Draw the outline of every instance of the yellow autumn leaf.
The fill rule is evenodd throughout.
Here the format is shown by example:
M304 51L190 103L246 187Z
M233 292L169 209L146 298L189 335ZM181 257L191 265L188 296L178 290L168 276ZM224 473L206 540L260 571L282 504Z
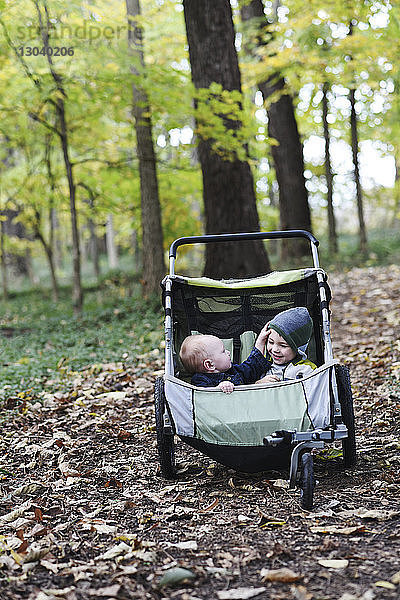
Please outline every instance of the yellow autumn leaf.
M393 583L386 581L378 581L373 584L377 587L379 587L392 590L395 589L396 589L396 587Z

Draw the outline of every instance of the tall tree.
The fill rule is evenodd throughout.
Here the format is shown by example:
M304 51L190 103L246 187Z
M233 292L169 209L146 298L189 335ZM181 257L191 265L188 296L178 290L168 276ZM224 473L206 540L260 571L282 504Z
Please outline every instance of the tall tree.
M328 225L328 231L329 249L332 254L336 254L338 249L337 241L336 224L333 203L333 177L330 154L330 135L328 119L328 94L329 86L328 82L324 82L322 88L322 115L325 149L325 173L327 189L327 203Z
M235 43L235 36L231 8L229 0L184 0L183 3L193 83L198 90L207 90L211 87L215 90L214 99L218 105L218 110L223 111L222 100L224 91L241 93L241 80ZM259 224L253 178L248 161L239 157L236 150L228 157L213 148L213 140L202 135L199 128L198 152L203 176L203 193L205 217L205 229L208 234L250 231L259 231ZM250 276L266 272L270 269L268 257L262 242L249 242L238 244L206 245L205 274L212 277L241 276ZM240 119L228 118L222 118L223 129L228 138L238 136L242 125ZM202 109L201 101L198 97L197 104L198 111ZM213 101L211 93L204 103Z
M51 137L49 133L46 134L45 149L45 161L48 181L50 186L49 193L49 210L48 214L49 218L49 240L47 243L46 241L40 227L41 216L38 209L35 210L35 222L36 228L35 235L40 240L45 251L49 266L51 278L53 300L58 302L58 284L56 272L54 256L55 242L55 207L54 203L56 184L52 167L51 150Z
M367 251L367 239L364 212L362 190L360 178L359 161L359 143L358 138L357 115L355 107L355 89L351 88L349 91L349 96L351 111L350 119L351 137L351 144L353 164L353 174L356 191L356 197L357 211L359 223L359 235L360 249L361 253L365 255Z
M8 282L7 261L7 257L5 247L5 224L3 218L0 221L0 252L1 272L2 284L3 296L4 300L8 300L9 295Z
M165 273L165 269L163 249L163 237L156 165L156 160L152 136L152 126L148 96L144 87L140 82L139 76L144 77L143 32L139 22L140 10L139 0L126 0L128 24L128 39L132 57L131 71L133 75L132 89L133 93L133 111L135 122L140 179L143 262L143 290L145 295L154 294L159 291L159 284Z
M89 251L93 265L94 275L98 282L101 273L100 269L99 242L96 230L96 224L94 220L95 210L95 201L98 196L90 186L80 181L77 185L81 186L86 191L88 196L85 200L89 208L89 215L87 223L90 237L89 242Z
M115 240L115 233L112 213L107 214L106 229L106 243L108 262L110 268L115 270L118 266L118 255L117 248Z
M275 73L267 79L259 81L258 86L267 104L268 126L268 135L277 142L272 145L271 149L279 190L280 223L283 230L292 229L303 229L311 231L311 218L307 190L305 186L303 149L298 129L292 97L288 91L285 80L279 73ZM265 43L268 24L265 18L263 0L253 0L242 5L241 12L242 19L245 23L251 19L257 19L259 45ZM303 240L291 240L290 243L283 243L282 252L284 257L288 257L309 254L309 244ZM280 2L275 2L275 11L278 7ZM278 98L271 102L270 98ZM267 39L272 36L269 32Z
M57 123L56 128L52 128L58 135L61 145L69 191L70 209L72 237L73 271L73 286L72 299L74 311L77 313L81 312L83 304L83 294L81 278L81 265L78 220L78 216L76 206L76 189L73 172L73 166L70 157L69 134L69 129L67 119L65 102L66 94L63 83L63 78L55 68L49 48L49 44L51 25L50 17L47 5L46 0L42 0L42 7L38 0L34 0L37 13L42 41L56 92L55 99L49 99L49 102L54 106L57 119ZM45 124L37 112L32 112L30 116L34 119Z
M355 88L351 87L349 91L349 98L351 111L350 118L351 142L353 165L353 173L356 191L356 197L357 211L359 223L359 232L360 252L365 256L367 252L367 238L364 214L364 210L361 184L359 166L359 148L357 116L355 105ZM353 21L351 21L349 27L349 35L353 35Z

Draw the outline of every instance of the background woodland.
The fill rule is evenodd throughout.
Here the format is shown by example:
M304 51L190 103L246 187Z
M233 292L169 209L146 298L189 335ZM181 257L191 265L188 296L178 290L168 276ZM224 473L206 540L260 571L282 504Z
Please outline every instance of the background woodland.
M206 233L297 228L309 229L325 240L331 260L337 255L340 234L357 233L359 257L373 263L376 257L369 243L369 232L387 230L386 238L399 236L399 78L396 67L400 26L399 9L386 0L351 2L344 0L227 1L121 0L66 3L52 0L1 0L0 5L0 185L2 290L6 299L18 273L27 274L34 285L48 271L54 298L58 297L60 282L72 281L72 300L77 313L83 306L82 280L101 277L101 269L126 267L139 273L145 295L155 292L165 271L165 251L176 236ZM249 274L271 269L271 260L263 247L249 254L256 256L252 264L245 263L228 248L215 259L214 251L205 256L205 273L216 276ZM280 248L283 259L304 254L303 247ZM382 181L379 164L388 167L390 176ZM187 256L189 268L199 262Z

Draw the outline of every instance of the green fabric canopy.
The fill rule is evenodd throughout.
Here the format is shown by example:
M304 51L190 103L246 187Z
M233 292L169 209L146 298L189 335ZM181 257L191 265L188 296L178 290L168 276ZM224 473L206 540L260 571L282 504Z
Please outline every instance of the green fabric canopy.
M290 283L301 280L313 275L318 270L313 268L300 269L284 271L276 271L260 277L246 279L216 280L207 277L193 278L174 275L175 279L185 282L189 285L206 287L232 289L239 289L276 286Z

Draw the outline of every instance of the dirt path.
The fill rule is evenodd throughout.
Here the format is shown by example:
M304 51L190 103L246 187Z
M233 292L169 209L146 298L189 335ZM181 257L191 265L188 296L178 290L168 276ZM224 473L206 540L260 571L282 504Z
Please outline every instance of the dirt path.
M334 298L332 333L336 357L350 364L358 430L359 461L356 469L345 471L333 452L323 453L316 461L318 485L314 513L306 513L300 509L298 493L284 488L285 473L267 473L262 476L241 476L184 447L178 450L181 472L178 482L166 482L159 476L153 423L152 392L154 379L162 368L162 356L155 352L142 358L134 369L118 365L106 365L76 374L73 394L42 395L42 404L32 399L9 399L9 418L2 426L0 549L0 595L3 600L25 599L38 600L103 598L175 598L183 600L245 598L311 600L398 599L400 576L399 543L400 503L399 412L400 406L400 268L361 270L330 278ZM189 581L184 584L179 567L188 570ZM165 585L175 577L176 586Z

